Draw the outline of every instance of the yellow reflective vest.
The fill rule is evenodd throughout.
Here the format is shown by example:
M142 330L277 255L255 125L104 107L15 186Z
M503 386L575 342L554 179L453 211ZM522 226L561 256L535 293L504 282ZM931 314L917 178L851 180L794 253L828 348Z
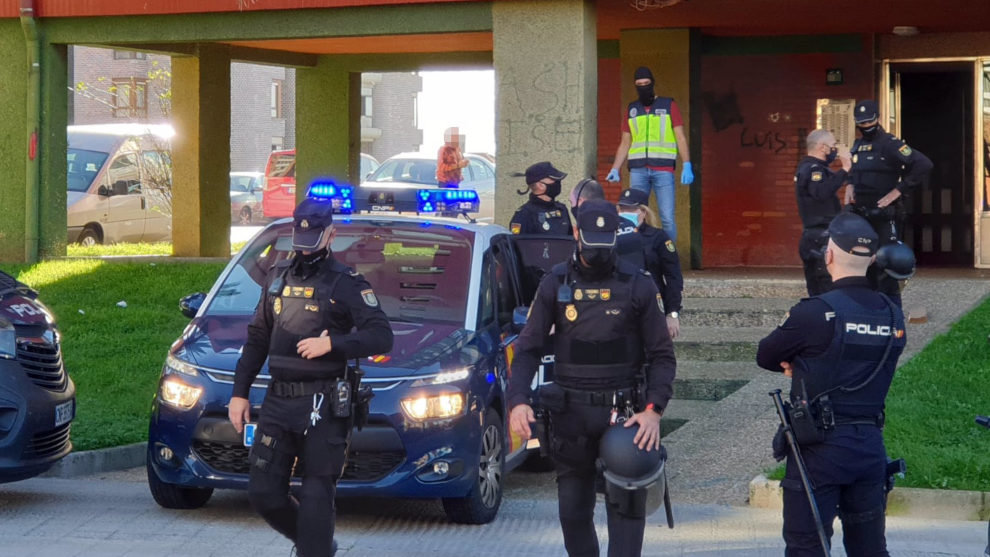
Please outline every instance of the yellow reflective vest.
M674 167L677 155L677 145L670 114L673 98L656 97L648 112L643 104L638 100L629 104L628 121L631 137L631 145L627 156L629 168L654 167Z

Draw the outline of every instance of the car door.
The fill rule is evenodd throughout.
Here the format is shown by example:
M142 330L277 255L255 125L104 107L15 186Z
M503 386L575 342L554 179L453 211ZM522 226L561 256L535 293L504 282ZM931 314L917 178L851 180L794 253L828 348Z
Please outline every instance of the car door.
M141 171L138 154L134 152L122 152L115 157L108 168L106 176L106 182L100 192L108 194L107 209L102 225L104 229L104 243L127 242L140 242L144 234L146 211L145 199L142 193Z

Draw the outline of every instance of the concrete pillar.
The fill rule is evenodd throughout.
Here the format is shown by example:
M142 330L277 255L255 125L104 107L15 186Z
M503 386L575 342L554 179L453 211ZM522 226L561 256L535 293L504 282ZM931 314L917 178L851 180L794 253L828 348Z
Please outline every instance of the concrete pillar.
M4 178L0 183L0 262L25 262L25 206L29 137L25 126L28 80L24 35L18 19L0 19L0 51L5 53L0 65L0 121L5 123L0 129L0 173Z
M684 121L684 128L688 142L695 180L691 187L680 187L681 157L680 153L674 178L677 183L675 216L679 232L677 243L683 268L696 267L694 251L700 263L701 229L700 208L701 196L701 141L700 134L692 133L691 78L699 73L691 71L699 53L694 51L695 60L692 59L692 32L688 29L648 29L622 31L620 38L621 86L623 103L631 102L637 96L633 80L634 70L641 65L651 68L655 79L655 92L657 96L673 97L677 103ZM651 205L656 206L655 198L651 197Z
M225 47L218 45L200 45L196 56L172 58L172 120L176 133L172 143L173 171L172 198L173 254L177 256L206 257L228 257L230 253L229 230L231 221L229 196L230 94L230 58Z
M532 163L547 160L568 174L559 200L566 200L570 190L581 178L593 175L597 158L597 63L596 14L593 2L586 0L547 0L539 2L494 2L492 10L496 88L496 169L495 220L506 227L514 211L526 199L514 192L525 187L524 179L510 176L514 172L521 172Z
M302 199L309 184L317 177L328 177L339 183L357 184L360 178L358 162L360 147L360 74L335 65L331 57L322 56L315 67L297 69L296 74L296 191L297 201Z
M40 176L40 186L38 194L38 257L65 256L67 239L67 141L68 109L68 47L64 45L41 44L42 73L41 78L41 118L39 134Z

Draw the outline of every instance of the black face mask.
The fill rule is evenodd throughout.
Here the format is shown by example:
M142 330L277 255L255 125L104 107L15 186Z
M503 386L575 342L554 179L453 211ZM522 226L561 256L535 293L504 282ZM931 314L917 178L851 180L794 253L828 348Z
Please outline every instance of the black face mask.
M825 158L825 164L830 165L837 157L837 147L832 147L828 153Z
M553 181L553 183L546 185L546 190L545 194L551 198L556 198L561 192L562 184L560 180Z
M650 85L636 86L638 97L640 101L644 106L648 106L652 104L654 100L654 87L652 83Z
M876 135L879 130L879 124L875 124L871 126L865 127L856 126L860 132L863 138L868 141L872 140Z
M593 269L598 270L609 269L614 264L615 258L615 252L613 248L597 248L585 247L582 244L580 254L586 264Z

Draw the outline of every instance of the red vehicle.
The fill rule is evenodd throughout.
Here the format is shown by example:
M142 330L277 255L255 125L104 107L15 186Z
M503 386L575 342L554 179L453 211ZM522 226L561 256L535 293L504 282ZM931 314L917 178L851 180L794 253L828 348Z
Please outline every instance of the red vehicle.
M263 213L266 218L278 218L291 216L297 202L295 195L295 149L273 151L270 155L265 172L265 181L262 204ZM378 168L380 164L373 156L360 152L360 173L362 180Z

